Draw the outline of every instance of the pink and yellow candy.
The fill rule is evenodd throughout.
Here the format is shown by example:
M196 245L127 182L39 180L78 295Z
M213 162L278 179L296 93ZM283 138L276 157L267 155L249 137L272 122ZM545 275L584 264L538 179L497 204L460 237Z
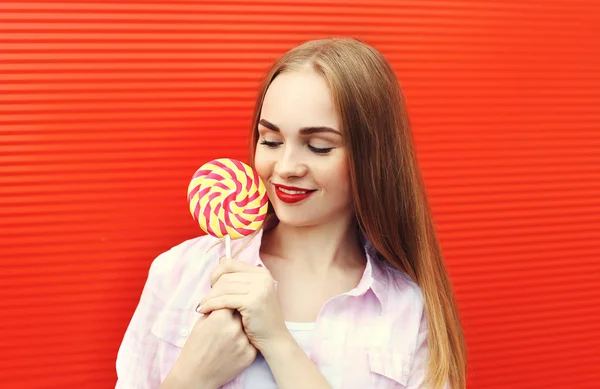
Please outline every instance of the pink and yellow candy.
M266 188L258 175L252 168L240 161L224 158L210 161L199 168L193 176L188 188L188 200L191 214L205 232L219 238L229 237L233 239L241 238L249 235L260 228L266 217L268 206L268 199L266 195Z

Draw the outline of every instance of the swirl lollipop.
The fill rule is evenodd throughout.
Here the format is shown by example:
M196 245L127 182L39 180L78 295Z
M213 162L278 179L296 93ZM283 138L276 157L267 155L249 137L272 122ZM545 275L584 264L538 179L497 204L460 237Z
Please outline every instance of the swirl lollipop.
M199 168L193 176L188 188L188 200L191 214L205 232L219 238L225 238L227 258L231 258L231 244L230 239L238 239L249 235L260 228L266 217L268 206L268 199L266 195L266 188L258 175L251 167L237 160L223 158L210 161Z

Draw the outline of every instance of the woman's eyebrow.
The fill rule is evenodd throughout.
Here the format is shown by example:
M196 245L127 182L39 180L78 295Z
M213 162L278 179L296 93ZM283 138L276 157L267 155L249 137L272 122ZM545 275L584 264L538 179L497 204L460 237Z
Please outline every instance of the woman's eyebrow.
M313 127L304 127L299 129L299 132L303 135L310 135L316 133L328 132L337 134L341 136L340 132L330 127L324 126L315 126ZM275 132L280 132L279 127L271 123L265 119L261 119L258 123L271 130Z

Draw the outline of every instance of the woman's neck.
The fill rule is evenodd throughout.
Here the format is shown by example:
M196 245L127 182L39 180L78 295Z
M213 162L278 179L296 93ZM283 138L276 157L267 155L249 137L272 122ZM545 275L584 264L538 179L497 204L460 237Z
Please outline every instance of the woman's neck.
M364 253L359 241L358 228L353 216L338 219L325 224L302 227L291 226L280 222L274 227L264 233L261 251L275 257L306 266L308 270L317 274L327 273L331 268L353 268L364 265Z

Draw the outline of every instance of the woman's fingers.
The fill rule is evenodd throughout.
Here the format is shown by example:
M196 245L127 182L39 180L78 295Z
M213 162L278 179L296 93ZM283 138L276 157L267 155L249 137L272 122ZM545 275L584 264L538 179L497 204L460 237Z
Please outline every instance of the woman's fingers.
M203 301L212 298L223 295L227 295L229 294L236 295L247 294L250 288L250 284L237 282L225 281L222 279L216 283L208 294L204 297Z
M227 308L237 310L241 309L244 305L245 295L221 295L219 296L210 298L205 300L198 309L198 312L205 314L211 312L215 310Z
M196 308L196 312L201 312L200 307L209 299L224 295L243 295L248 293L251 287L248 275L243 273L229 273L223 275L215 284L210 291L201 301Z
M266 271L264 268L253 266L235 259L224 259L211 274L211 287L215 284L219 278L225 274L250 273L260 273Z
M236 283L247 284L252 282L255 274L253 273L238 272L236 273L225 273L220 276L212 285L212 287L215 287L217 283Z
M258 302L262 301L266 290L265 285L274 283L267 269L255 266L233 259L224 259L211 274L211 290L202 300L195 310L200 313L206 313L216 309L222 309L226 308L238 310L251 307L243 305L252 303L253 306Z

